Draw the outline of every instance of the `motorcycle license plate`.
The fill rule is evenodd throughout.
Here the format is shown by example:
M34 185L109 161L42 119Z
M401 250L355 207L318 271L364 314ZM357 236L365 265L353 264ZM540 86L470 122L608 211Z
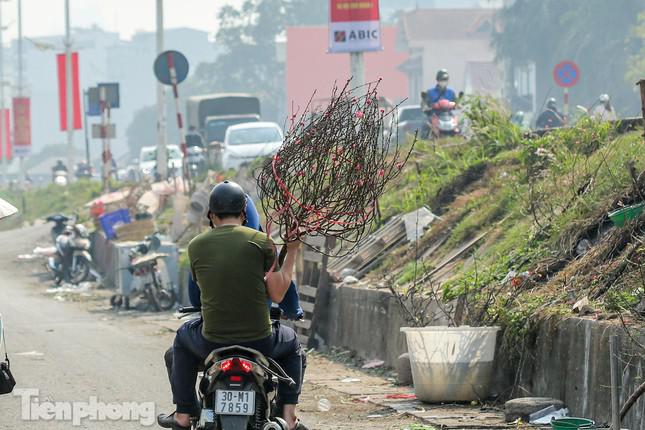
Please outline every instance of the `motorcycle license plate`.
M255 391L218 390L216 390L216 396L215 413L218 415L253 415L255 412Z

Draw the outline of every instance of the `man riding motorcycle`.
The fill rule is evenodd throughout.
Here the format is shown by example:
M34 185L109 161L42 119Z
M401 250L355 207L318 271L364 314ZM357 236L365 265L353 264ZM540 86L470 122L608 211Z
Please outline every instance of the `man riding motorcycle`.
M600 121L616 121L617 117L616 113L610 101L610 96L607 94L601 94L591 110L591 116Z
M449 75L447 69L442 69L437 72L436 77L437 84L433 87L428 90L426 100L427 105L431 108L437 102L442 99L445 99L452 102L456 102L456 96L455 91L448 87L449 79Z
M557 103L555 98L552 97L548 99L546 106L546 110L540 114L536 122L536 129L548 129L561 127L565 125L565 116L557 110Z
M199 366L213 350L227 346L238 345L254 349L276 360L296 383L294 387L281 382L278 389L278 401L283 417L290 429L307 430L297 419L296 408L303 380L302 351L295 332L290 328L271 323L266 301L267 297L278 304L282 301L291 283L299 241L287 243L288 252L282 268L278 272L275 246L267 235L242 225L245 219L246 195L240 186L230 181L224 181L213 188L210 196L208 216L212 229L195 237L188 246L188 255L193 276L200 290L202 306L202 318L189 321L178 330L173 346L173 358L171 384L176 412L158 417L158 423L164 428L189 429L196 402L194 389Z

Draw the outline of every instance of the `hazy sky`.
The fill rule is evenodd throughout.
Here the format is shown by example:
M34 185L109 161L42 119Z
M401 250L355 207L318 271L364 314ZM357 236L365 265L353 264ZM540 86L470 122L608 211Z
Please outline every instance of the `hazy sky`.
M106 30L119 32L124 38L128 38L138 30L151 31L155 29L155 0L70 0L70 12L72 26L88 27L95 23ZM224 4L239 4L244 0L164 0L165 18L165 26L169 28L178 27L189 27L205 30L214 34L217 10ZM23 33L32 37L64 33L64 0L22 0L23 16ZM2 5L2 22L8 27L4 37L5 41L16 37L17 0L0 0Z

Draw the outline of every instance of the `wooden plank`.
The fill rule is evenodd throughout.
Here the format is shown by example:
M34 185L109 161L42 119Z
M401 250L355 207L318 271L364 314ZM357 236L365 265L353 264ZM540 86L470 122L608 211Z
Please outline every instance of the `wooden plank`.
M317 288L306 285L301 285L297 287L300 294L300 295L313 298L315 299L317 294Z
M306 236L304 243L308 245L313 247L322 248L325 246L326 241L326 237L322 236Z
M398 242L401 236L405 234L405 224L402 218L396 216L380 229L360 242L355 253L349 256L334 261L329 266L330 271L337 273L348 267L356 269L360 268L362 264L368 264L380 255L384 247L389 247L394 241Z
M304 312L314 313L315 304L313 303L303 301L302 300L300 304Z
M309 341L309 337L305 335L301 334L297 334L298 338L300 341L301 345L305 347L307 346Z
M297 327L302 329L309 330L311 327L311 320L303 320L299 321L295 321L294 324Z
M306 261L314 263L322 263L323 258L322 254L311 249L307 249L307 247L305 247L303 253L303 259Z

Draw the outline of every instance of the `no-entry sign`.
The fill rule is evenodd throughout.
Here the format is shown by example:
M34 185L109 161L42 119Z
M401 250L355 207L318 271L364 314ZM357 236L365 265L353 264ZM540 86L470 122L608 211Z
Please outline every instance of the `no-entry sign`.
M566 60L559 63L554 67L553 74L553 79L557 85L564 88L568 88L572 87L577 84L580 79L580 69L576 63L572 61Z
M329 47L329 51L333 53L340 53L374 51L382 50L379 4L378 0L330 0Z

